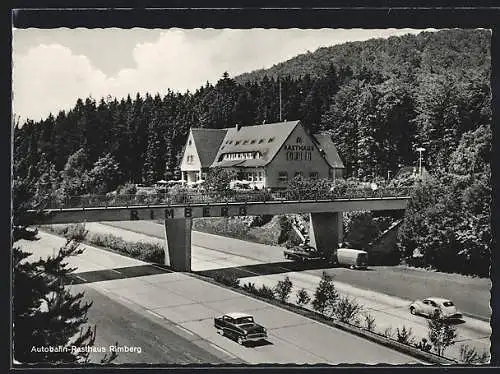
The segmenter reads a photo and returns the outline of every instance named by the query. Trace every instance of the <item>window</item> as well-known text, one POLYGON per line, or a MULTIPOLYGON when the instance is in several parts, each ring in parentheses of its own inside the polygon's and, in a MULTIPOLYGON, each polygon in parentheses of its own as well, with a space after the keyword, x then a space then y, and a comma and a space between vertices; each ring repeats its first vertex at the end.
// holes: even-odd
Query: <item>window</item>
POLYGON ((248 142, 248 140, 244 140, 242 144, 247 144, 248 142))
POLYGON ((253 317, 249 316, 247 317, 242 317, 235 320, 235 324, 238 325, 250 323, 254 323, 254 321, 253 317))
POLYGON ((310 172, 309 174, 309 178, 312 179, 318 179, 318 174, 319 176, 318 172, 310 172))
POLYGON ((310 162, 311 158, 311 154, 313 154, 309 151, 305 152, 304 158, 305 160, 309 160, 310 162))
POLYGON ((303 143, 302 142, 302 138, 301 137, 297 137, 296 139, 296 143, 299 144, 303 143))
POLYGON ((263 172, 259 172, 258 175, 260 176, 258 177, 259 179, 257 180, 262 181, 263 181, 263 172))
POLYGON ((264 141, 264 139, 260 139, 258 143, 259 144, 263 143, 264 141))
POLYGON ((232 140, 230 140, 229 139, 228 144, 232 144, 232 140))
POLYGON ((251 140, 250 144, 252 144, 256 143, 256 140, 254 139, 252 140, 251 140))
POLYGON ((189 139, 188 144, 190 147, 192 145, 192 141, 193 140, 189 139))
POLYGON ((274 141, 274 137, 273 137, 269 139, 268 142, 269 143, 273 142, 274 141))
POLYGON ((295 173, 294 177, 302 177, 303 175, 304 174, 300 171, 299 171, 295 173))
POLYGON ((288 182, 288 173, 285 171, 281 172, 279 172, 278 179, 278 181, 284 183, 288 182))
POLYGON ((240 143, 240 141, 235 141, 235 145, 239 145, 240 143))

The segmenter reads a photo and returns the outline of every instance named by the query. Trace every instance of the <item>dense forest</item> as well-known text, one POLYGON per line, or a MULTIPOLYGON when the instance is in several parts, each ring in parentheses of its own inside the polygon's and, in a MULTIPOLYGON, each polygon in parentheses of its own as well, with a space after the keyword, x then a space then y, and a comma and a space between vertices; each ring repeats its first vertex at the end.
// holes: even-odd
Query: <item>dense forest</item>
MULTIPOLYGON (((265 70, 256 71, 232 78, 225 72, 215 85, 207 83, 194 92, 176 93, 166 87, 163 93, 129 96, 125 98, 80 98, 71 110, 60 112, 38 122, 29 120, 14 127, 14 200, 21 202, 45 192, 55 192, 60 196, 108 192, 128 182, 149 184, 160 179, 179 178, 179 159, 190 127, 220 128, 234 126, 276 122, 280 119, 279 90, 281 86, 282 119, 300 120, 310 132, 325 131, 330 133, 346 165, 347 176, 367 180, 393 175, 403 165, 415 165, 418 155, 415 147, 424 147, 424 164, 434 177, 410 208, 401 236, 403 251, 410 256, 416 249, 423 250, 430 234, 446 241, 450 251, 459 251, 454 246, 474 246, 481 254, 481 269, 473 272, 484 273, 486 253, 489 247, 490 151, 491 145, 490 32, 486 30, 445 30, 342 44, 301 55, 265 70), (431 214, 436 225, 444 212, 454 212, 445 229, 436 228, 428 221, 431 214), (456 224, 466 225, 460 217, 465 211, 473 229, 464 226, 463 237, 456 238, 456 224), (409 233, 411 227, 421 229, 416 235, 409 233), (477 224, 481 229, 481 239, 476 238, 477 224)), ((428 263, 439 264, 434 252, 429 251, 428 263)))

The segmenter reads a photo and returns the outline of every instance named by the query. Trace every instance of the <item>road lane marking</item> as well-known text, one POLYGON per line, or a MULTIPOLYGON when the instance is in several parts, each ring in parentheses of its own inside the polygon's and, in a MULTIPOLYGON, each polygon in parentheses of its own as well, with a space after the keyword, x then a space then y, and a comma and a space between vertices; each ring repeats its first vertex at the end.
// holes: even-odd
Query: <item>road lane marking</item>
POLYGON ((123 274, 119 271, 114 269, 109 269, 111 271, 119 274, 123 274))
POLYGON ((233 358, 238 358, 238 357, 234 355, 222 348, 213 343, 209 343, 212 347, 225 354, 233 358))
POLYGON ((151 310, 147 309, 146 310, 147 312, 157 317, 157 318, 164 319, 164 317, 157 313, 151 310))
POLYGON ((80 276, 75 274, 75 278, 76 277, 85 282, 86 282, 88 281, 84 278, 80 276))
POLYGON ((192 336, 194 336, 194 333, 193 333, 185 328, 181 326, 177 325, 176 326, 176 327, 182 330, 186 333, 192 336))
POLYGON ((122 296, 120 296, 120 299, 124 302, 128 303, 129 304, 134 304, 134 302, 122 296))

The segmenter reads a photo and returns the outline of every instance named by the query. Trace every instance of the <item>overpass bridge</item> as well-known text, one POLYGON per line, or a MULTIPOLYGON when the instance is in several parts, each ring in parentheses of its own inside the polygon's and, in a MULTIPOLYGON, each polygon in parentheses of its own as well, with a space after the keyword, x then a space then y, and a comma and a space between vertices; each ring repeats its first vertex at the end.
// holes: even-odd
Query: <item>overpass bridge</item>
POLYGON ((361 189, 346 191, 282 191, 278 192, 258 191, 195 192, 190 193, 143 195, 90 195, 50 200, 44 208, 37 211, 28 211, 28 222, 32 224, 53 224, 83 222, 121 221, 132 220, 165 220, 166 249, 165 260, 175 271, 191 271, 191 240, 192 220, 196 218, 305 213, 310 213, 310 240, 312 245, 326 253, 334 251, 343 237, 342 212, 353 211, 386 211, 405 210, 409 201, 411 189, 399 189, 381 189, 377 190, 361 189))

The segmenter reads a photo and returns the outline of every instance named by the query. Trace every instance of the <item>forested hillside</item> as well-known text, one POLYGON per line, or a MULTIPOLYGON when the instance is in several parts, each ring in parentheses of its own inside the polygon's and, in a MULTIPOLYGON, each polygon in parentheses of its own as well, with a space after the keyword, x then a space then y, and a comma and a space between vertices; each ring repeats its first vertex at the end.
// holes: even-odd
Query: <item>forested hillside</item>
MULTIPOLYGON (((309 131, 329 131, 346 165, 348 176, 364 179, 394 175, 401 165, 414 165, 418 156, 415 147, 424 147, 424 165, 437 179, 433 188, 448 187, 443 193, 451 199, 442 211, 460 207, 454 214, 464 211, 471 212, 471 224, 483 224, 489 215, 489 170, 492 114, 490 103, 490 32, 485 30, 444 30, 444 31, 342 44, 301 55, 272 67, 231 78, 225 73, 215 85, 207 84, 194 92, 174 93, 167 86, 161 94, 143 96, 132 93, 126 98, 80 98, 71 110, 58 112, 39 122, 29 121, 14 129, 14 151, 15 199, 21 200, 55 190, 60 197, 91 193, 105 193, 127 182, 146 183, 179 177, 179 158, 190 127, 222 128, 239 124, 248 125, 279 121, 279 87, 281 83, 283 119, 300 120, 309 131)), ((409 235, 403 234, 402 239, 404 250, 408 253, 422 246, 409 235)), ((440 208, 421 197, 418 208, 419 215, 429 206, 440 208)), ((421 227, 422 237, 435 234, 426 232, 428 223, 413 222, 413 227, 421 227)), ((437 230, 452 248, 459 240, 437 230)), ((479 241, 489 240, 489 230, 479 241)), ((459 239, 470 244, 471 236, 459 239)))

